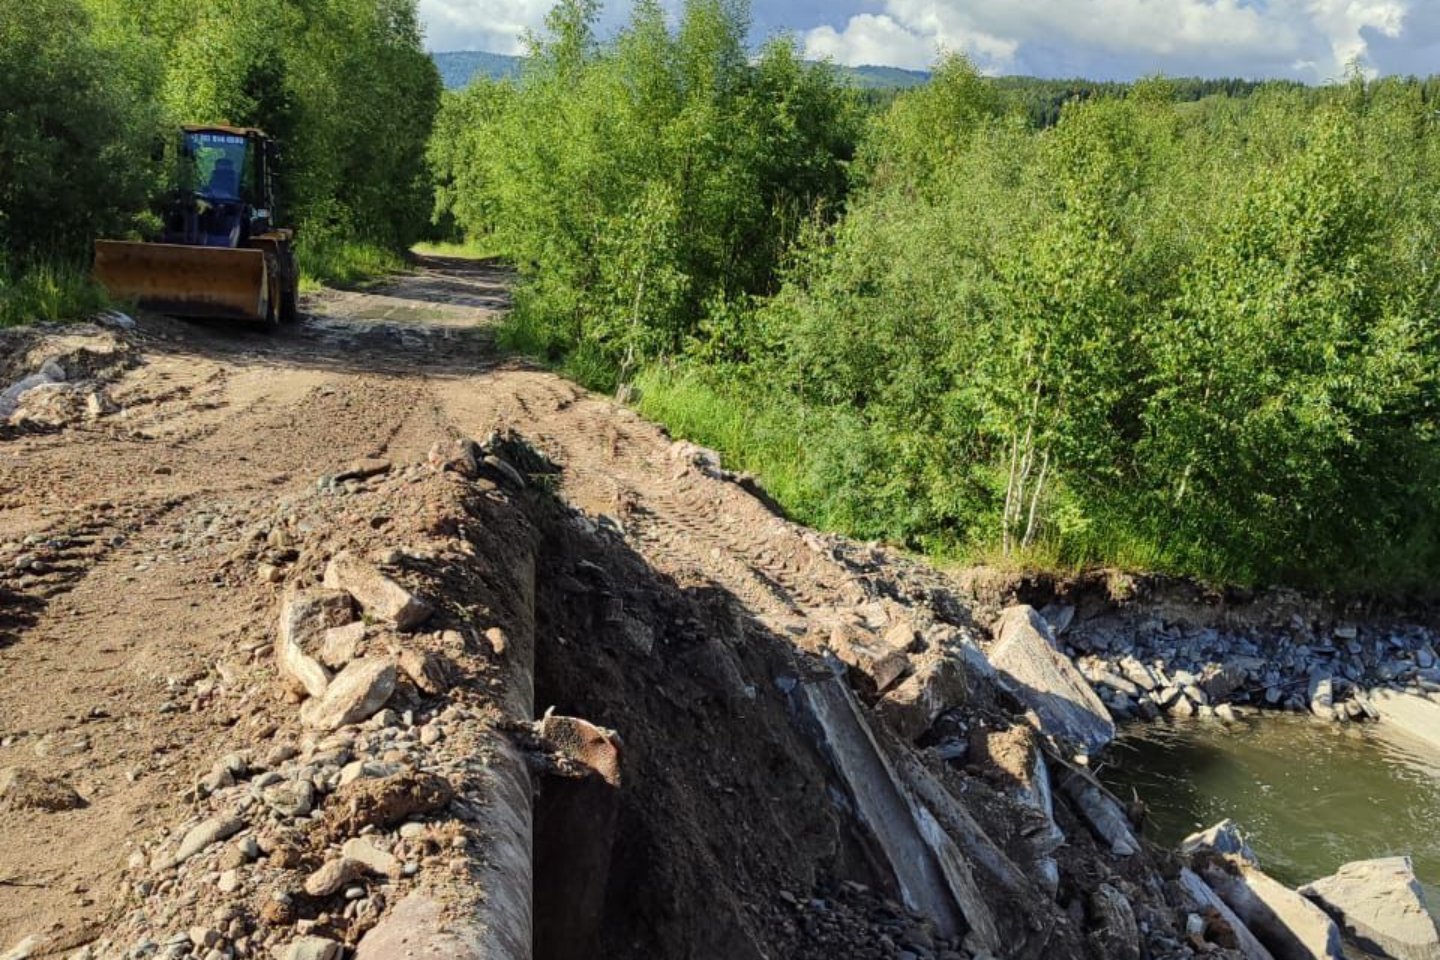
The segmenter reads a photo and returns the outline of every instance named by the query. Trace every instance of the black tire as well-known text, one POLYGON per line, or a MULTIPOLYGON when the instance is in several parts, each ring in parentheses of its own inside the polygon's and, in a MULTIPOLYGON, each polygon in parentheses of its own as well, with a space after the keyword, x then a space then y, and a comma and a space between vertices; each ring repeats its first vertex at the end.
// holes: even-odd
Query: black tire
POLYGON ((264 325, 267 331, 277 331, 283 322, 285 279, 281 276, 279 260, 272 255, 266 254, 266 264, 268 279, 268 292, 264 325))
POLYGON ((290 269, 287 276, 282 280, 283 286, 280 298, 280 320, 282 324, 294 324, 299 320, 298 303, 298 288, 299 282, 297 266, 292 256, 289 265, 290 269))

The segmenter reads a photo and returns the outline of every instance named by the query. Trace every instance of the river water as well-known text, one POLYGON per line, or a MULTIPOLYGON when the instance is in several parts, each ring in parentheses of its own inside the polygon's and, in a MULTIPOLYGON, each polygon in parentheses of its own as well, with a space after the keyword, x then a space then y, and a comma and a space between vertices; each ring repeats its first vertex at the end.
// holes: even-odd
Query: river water
POLYGON ((1380 725, 1328 724, 1305 717, 1269 715, 1231 727, 1214 721, 1158 722, 1128 726, 1108 753, 1100 778, 1126 801, 1134 790, 1147 805, 1146 836, 1172 848, 1187 835, 1229 817, 1239 823, 1266 872, 1293 887, 1329 874, 1346 861, 1410 854, 1433 913, 1440 915, 1440 753, 1398 735, 1383 734, 1380 725))

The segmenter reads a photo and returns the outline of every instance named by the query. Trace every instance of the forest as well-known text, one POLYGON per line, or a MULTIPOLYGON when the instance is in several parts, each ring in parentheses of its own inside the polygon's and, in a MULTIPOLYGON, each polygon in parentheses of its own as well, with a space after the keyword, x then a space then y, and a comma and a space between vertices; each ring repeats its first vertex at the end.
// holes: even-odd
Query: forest
POLYGON ((754 472, 796 520, 952 560, 1066 568, 1103 564, 1235 584, 1279 583, 1344 592, 1433 595, 1440 569, 1440 263, 1440 80, 1355 76, 1328 86, 1155 78, 1120 84, 983 77, 961 57, 944 58, 929 83, 906 90, 864 91, 781 36, 753 50, 741 1, 687 0, 677 18, 654 0, 639 0, 625 29, 602 38, 595 0, 560 0, 514 75, 446 92, 422 46, 413 0, 301 0, 281 5, 159 0, 138 12, 125 0, 29 0, 0 7, 0 68, 19 82, 0 90, 0 305, 41 317, 84 298, 83 256, 93 236, 143 232, 168 174, 158 143, 179 121, 221 119, 270 128, 286 146, 285 201, 301 231, 305 268, 318 278, 352 279, 399 266, 399 254, 420 237, 462 241, 505 257, 519 277, 503 340, 600 390, 617 391, 675 432, 720 449, 735 468, 754 472))
POLYGON ((874 103, 781 40, 750 56, 743 9, 722 0, 690 0, 675 26, 656 2, 638 3, 630 26, 611 41, 596 38, 594 3, 564 0, 514 82, 479 82, 444 99, 430 149, 440 221, 508 256, 522 276, 507 342, 559 364, 589 385, 635 396, 644 412, 756 474, 797 520, 954 559, 1066 567, 1105 564, 1239 584, 1280 582, 1335 591, 1432 592, 1440 561, 1437 257, 1440 253, 1440 86, 1433 80, 1353 78, 1327 87, 1154 79, 1075 92, 982 77, 960 57, 944 61, 929 84, 874 103))
POLYGON ((0 324, 24 317, 55 317, 98 297, 86 278, 90 245, 96 237, 141 236, 153 227, 158 200, 174 187, 176 134, 181 123, 222 123, 263 128, 281 141, 285 174, 279 186, 283 218, 299 228, 301 262, 314 278, 341 279, 403 264, 398 254, 428 230, 433 191, 423 153, 442 94, 438 74, 424 50, 413 0, 294 0, 280 4, 234 0, 18 0, 0 8, 0 170, 0 324))

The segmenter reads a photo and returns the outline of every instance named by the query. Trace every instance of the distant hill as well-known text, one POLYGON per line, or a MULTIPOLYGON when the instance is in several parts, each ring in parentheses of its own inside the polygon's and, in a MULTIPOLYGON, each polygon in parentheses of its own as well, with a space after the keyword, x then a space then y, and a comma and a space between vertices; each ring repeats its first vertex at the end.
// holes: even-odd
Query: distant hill
MULTIPOLYGON (((476 77, 500 79, 518 75, 522 62, 520 57, 476 51, 435 52, 432 55, 447 89, 457 89, 466 86, 476 77)), ((931 76, 926 72, 881 66, 839 67, 858 89, 869 90, 902 89, 924 84, 931 76)))
POLYGON ((927 72, 884 66, 865 65, 856 67, 839 67, 841 73, 850 77, 854 85, 861 89, 904 89, 921 85, 929 81, 931 74, 927 72))
POLYGON ((517 75, 520 71, 521 57, 477 51, 433 52, 432 57, 436 64, 446 89, 457 89, 465 87, 477 76, 499 79, 517 75))

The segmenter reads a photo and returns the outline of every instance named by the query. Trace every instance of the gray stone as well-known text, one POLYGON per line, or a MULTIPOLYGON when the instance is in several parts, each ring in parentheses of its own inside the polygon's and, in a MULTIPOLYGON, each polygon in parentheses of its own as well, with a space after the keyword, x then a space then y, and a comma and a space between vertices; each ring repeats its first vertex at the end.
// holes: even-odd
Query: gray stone
POLYGON ((343 952, 343 946, 336 941, 314 936, 303 936, 287 944, 277 947, 273 953, 276 960, 340 960, 343 952))
POLYGON ((1059 786, 1075 803, 1084 818, 1096 835, 1106 842, 1116 856, 1127 857, 1136 854, 1140 848, 1121 805, 1090 776, 1072 768, 1059 775, 1059 786))
POLYGON ((320 898, 332 895, 346 885, 364 876, 366 868, 364 864, 347 857, 329 860, 307 877, 304 882, 304 890, 310 896, 320 898))
POLYGON ((393 622, 400 630, 408 630, 423 624, 434 613, 430 604, 417 597, 369 563, 342 551, 334 556, 327 566, 323 582, 327 588, 346 591, 372 616, 393 622))
POLYGON ((1179 848, 1182 855, 1190 857, 1199 852, 1212 852, 1236 857, 1252 865, 1258 866, 1259 862, 1253 850, 1249 847, 1235 822, 1228 818, 1206 830, 1191 834, 1182 841, 1179 848))
POLYGON ((1333 678, 1327 671, 1319 671, 1311 675, 1308 693, 1308 700, 1311 712, 1322 719, 1331 720, 1337 719, 1339 715, 1335 707, 1333 678))
POLYGON ((1017 698, 1029 708, 1041 733, 1074 745, 1089 753, 1096 753, 1115 737, 1114 723, 1104 705, 1071 661, 1051 644, 1049 627, 1033 608, 1021 605, 1004 611, 995 628, 997 641, 989 652, 989 660, 1017 698))
POLYGON ((181 863, 215 843, 225 840, 239 832, 245 827, 244 821, 237 817, 217 816, 204 821, 186 833, 173 859, 174 864, 181 863))
POLYGON ((401 876, 401 862, 391 854, 378 848, 368 838, 358 837, 346 841, 342 847, 342 857, 360 863, 370 872, 388 877, 395 878, 401 876))
POLYGON ((1159 685, 1154 673, 1149 667, 1132 657, 1127 657, 1119 662, 1119 667, 1123 675, 1140 689, 1153 692, 1159 685))
POLYGON ((1395 960, 1440 960, 1440 934, 1408 856, 1348 863, 1332 875, 1300 888, 1300 893, 1315 902, 1344 928, 1346 935, 1364 949, 1395 960))
POLYGON ((282 783, 270 786, 263 790, 262 796, 267 806, 283 817, 292 817, 306 816, 312 811, 314 802, 314 786, 308 779, 299 779, 292 782, 282 783))
POLYGON ((1100 954, 1108 960, 1139 960, 1141 953, 1140 935, 1133 907, 1123 893, 1108 883, 1101 883, 1090 896, 1090 913, 1092 920, 1092 938, 1100 948, 1100 954))
POLYGON ((308 701, 301 709, 301 721, 313 729, 333 730, 345 725, 361 722, 378 712, 394 692, 397 676, 396 667, 392 661, 380 657, 352 662, 334 678, 322 697, 308 701))

